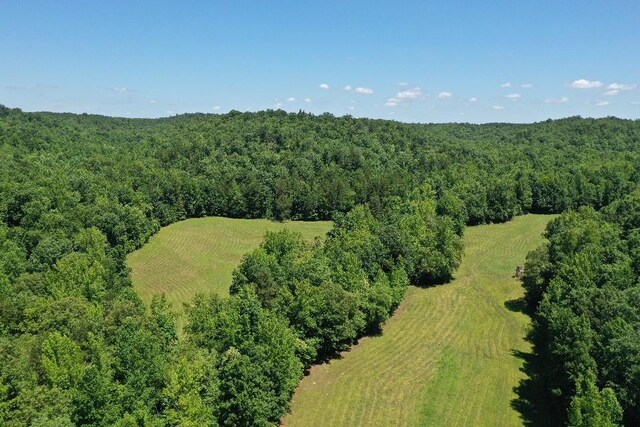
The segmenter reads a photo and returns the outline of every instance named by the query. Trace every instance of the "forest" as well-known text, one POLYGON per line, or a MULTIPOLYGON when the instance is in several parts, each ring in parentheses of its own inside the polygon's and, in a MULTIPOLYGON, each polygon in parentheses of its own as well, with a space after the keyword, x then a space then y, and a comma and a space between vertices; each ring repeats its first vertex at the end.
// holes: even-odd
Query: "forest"
POLYGON ((462 239, 466 225, 503 222, 525 213, 564 213, 547 228, 548 243, 529 255, 525 270, 526 304, 533 314, 532 342, 548 373, 539 378, 549 393, 540 400, 566 425, 637 425, 640 421, 640 255, 640 120, 572 118, 528 124, 423 124, 277 111, 217 115, 191 114, 159 119, 127 119, 81 114, 27 113, 0 105, 0 426, 275 426, 288 409, 292 393, 307 368, 345 350, 367 334, 376 333, 399 304, 407 287, 445 284, 454 274, 463 254, 462 239), (234 273, 230 298, 202 294, 186 305, 187 319, 183 337, 178 338, 174 311, 160 295, 147 308, 133 290, 124 257, 147 242, 161 227, 189 217, 214 216, 335 221, 326 239, 309 244, 293 231, 268 233, 260 247, 247 255, 234 273))
POLYGON ((547 242, 527 257, 525 282, 527 304, 534 315, 534 325, 531 335, 540 364, 544 369, 536 380, 546 393, 539 398, 547 403, 548 410, 555 419, 563 420, 568 417, 569 425, 618 425, 622 421, 627 425, 638 425, 640 420, 640 287, 637 282, 640 277, 640 192, 636 191, 615 201, 598 212, 588 206, 566 213, 549 224, 546 233, 547 242))

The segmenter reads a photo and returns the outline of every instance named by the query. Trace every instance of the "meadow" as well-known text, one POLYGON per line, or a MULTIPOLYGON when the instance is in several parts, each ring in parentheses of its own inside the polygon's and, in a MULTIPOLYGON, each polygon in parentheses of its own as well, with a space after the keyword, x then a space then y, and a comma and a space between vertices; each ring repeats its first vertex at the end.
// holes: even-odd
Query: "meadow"
POLYGON ((183 303, 191 300, 196 293, 216 293, 222 296, 228 295, 233 271, 239 264, 245 254, 258 247, 267 231, 276 231, 286 229, 302 233, 305 239, 311 241, 317 237, 322 238, 331 227, 331 221, 302 221, 276 222, 263 219, 236 219, 216 217, 190 219, 172 224, 161 229, 145 246, 129 255, 127 260, 135 290, 145 303, 149 303, 154 294, 165 294, 167 299, 175 309, 180 310, 183 303))
MULTIPOLYGON (((521 352, 530 352, 530 346, 524 339, 530 318, 516 310, 523 289, 513 277, 515 266, 523 263, 525 255, 542 241, 541 233, 551 217, 544 215, 526 215, 507 223, 468 227, 465 236, 465 255, 453 283, 429 288, 410 287, 403 302, 384 328, 381 336, 365 337, 349 351, 329 363, 313 367, 298 388, 292 402, 292 412, 282 421, 286 426, 337 425, 520 425, 524 421, 510 403, 516 398, 513 389, 523 377, 522 360, 515 355, 521 352)), ((308 241, 322 236, 331 228, 331 222, 313 222, 295 221, 283 223, 270 221, 206 217, 178 222, 164 228, 141 249, 129 255, 128 260, 135 289, 147 304, 154 294, 163 293, 177 310, 199 292, 227 295, 233 272, 245 254, 258 246, 267 232, 285 228, 301 232, 308 241)))
POLYGON ((442 425, 453 426, 486 425, 500 426, 522 425, 524 421, 511 404, 517 397, 513 390, 523 378, 521 354, 532 350, 524 338, 531 319, 517 309, 524 290, 513 276, 516 265, 523 264, 526 254, 542 242, 542 233, 551 216, 541 215, 526 215, 503 224, 482 225, 465 229, 465 257, 452 283, 428 288, 410 287, 400 307, 384 326, 382 335, 364 338, 342 357, 312 368, 310 374, 304 378, 293 397, 291 414, 282 421, 285 426, 305 426, 328 425, 335 426, 442 425))

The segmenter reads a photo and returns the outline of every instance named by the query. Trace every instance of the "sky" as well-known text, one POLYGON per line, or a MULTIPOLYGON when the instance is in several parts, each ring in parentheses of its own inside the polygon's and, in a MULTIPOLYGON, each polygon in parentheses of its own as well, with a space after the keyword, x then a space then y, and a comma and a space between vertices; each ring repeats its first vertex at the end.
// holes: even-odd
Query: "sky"
POLYGON ((0 104, 29 111, 73 112, 128 117, 160 117, 192 112, 213 113, 275 109, 400 120, 406 122, 530 122, 570 116, 640 118, 640 0, 566 1, 402 1, 227 0, 223 1, 63 1, 0 0, 0 104))

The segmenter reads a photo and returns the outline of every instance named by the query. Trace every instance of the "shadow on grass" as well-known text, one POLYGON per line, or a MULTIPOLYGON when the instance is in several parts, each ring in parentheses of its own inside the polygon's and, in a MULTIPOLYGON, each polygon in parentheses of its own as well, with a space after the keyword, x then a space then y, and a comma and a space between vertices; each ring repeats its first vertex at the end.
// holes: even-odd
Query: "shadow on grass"
POLYGON ((381 337, 383 334, 383 328, 386 321, 379 325, 375 325, 365 330, 365 332, 351 343, 343 346, 340 350, 325 352, 320 351, 317 357, 311 366, 306 367, 303 372, 304 376, 308 376, 310 374, 313 367, 330 363, 335 360, 339 360, 343 358, 345 354, 352 350, 356 346, 358 345, 363 338, 372 338, 381 337))
POLYGON ((413 281, 410 285, 419 288, 429 288, 449 284, 455 280, 455 276, 451 275, 439 277, 434 277, 427 275, 421 275, 413 281))
POLYGON ((511 406, 520 413, 525 426, 559 426, 563 425, 563 421, 556 416, 551 409, 552 406, 548 400, 548 392, 545 385, 544 376, 544 367, 539 357, 534 353, 529 353, 516 350, 512 350, 512 355, 524 361, 522 370, 527 376, 513 389, 518 397, 511 401, 511 406))
POLYGON ((505 301, 504 306, 509 310, 513 312, 518 312, 523 313, 529 315, 531 314, 528 309, 527 305, 524 299, 525 298, 520 298, 516 299, 505 301))
MULTIPOLYGON (((537 342, 533 333, 529 331, 526 340, 532 344, 532 352, 525 352, 518 350, 511 350, 512 356, 522 360, 524 365, 519 369, 526 375, 513 390, 517 397, 511 401, 511 406, 520 413, 524 425, 533 427, 544 426, 561 426, 565 424, 565 415, 560 412, 556 401, 555 403, 548 388, 549 380, 549 368, 539 350, 540 346, 537 342)), ((529 309, 523 298, 504 302, 506 308, 515 312, 521 312, 530 316, 529 309)))

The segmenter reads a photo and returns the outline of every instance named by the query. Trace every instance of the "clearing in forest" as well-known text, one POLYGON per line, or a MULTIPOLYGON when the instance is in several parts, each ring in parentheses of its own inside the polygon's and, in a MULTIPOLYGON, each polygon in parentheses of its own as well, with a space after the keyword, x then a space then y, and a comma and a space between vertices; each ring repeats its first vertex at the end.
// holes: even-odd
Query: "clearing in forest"
POLYGON ((465 256, 454 281, 445 285, 429 288, 410 287, 404 300, 392 318, 387 321, 381 336, 364 338, 341 358, 312 368, 310 374, 304 378, 293 398, 291 414, 282 421, 285 426, 481 426, 507 426, 524 424, 521 416, 510 404, 516 397, 513 389, 523 377, 521 352, 530 352, 530 346, 524 339, 530 319, 518 310, 518 300, 524 295, 521 285, 513 277, 516 265, 523 264, 526 254, 542 242, 541 234, 552 216, 526 215, 504 224, 486 225, 467 228, 465 235, 465 256))
POLYGON ((176 310, 181 311, 182 303, 190 301, 196 293, 216 293, 223 296, 228 294, 233 270, 239 265, 243 255, 259 246, 266 232, 287 229, 302 233, 305 239, 312 241, 316 237, 323 237, 333 224, 328 221, 309 222, 303 221, 292 221, 283 223, 260 219, 234 219, 218 217, 208 217, 191 219, 175 223, 163 228, 142 248, 128 255, 127 262, 132 271, 132 279, 134 288, 147 305, 154 294, 164 294, 176 310))

